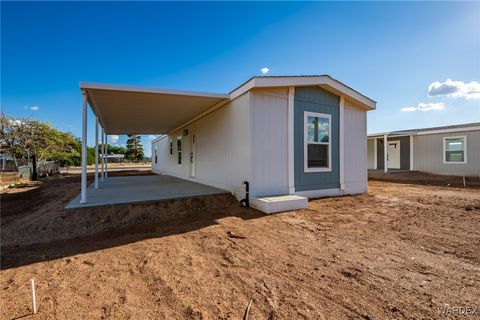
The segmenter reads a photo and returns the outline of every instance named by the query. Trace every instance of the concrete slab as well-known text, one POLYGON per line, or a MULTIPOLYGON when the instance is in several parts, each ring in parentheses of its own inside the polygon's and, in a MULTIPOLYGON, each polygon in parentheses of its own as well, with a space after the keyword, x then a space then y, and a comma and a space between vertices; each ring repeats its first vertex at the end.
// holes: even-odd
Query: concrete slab
POLYGON ((103 182, 99 182, 99 188, 95 189, 92 183, 87 189, 87 203, 80 205, 80 195, 71 201, 65 208, 70 209, 108 205, 154 201, 184 198, 198 196, 229 193, 228 191, 166 175, 148 175, 146 176, 123 176, 109 177, 103 182))
POLYGON ((294 210, 308 208, 308 200, 306 197, 295 195, 279 195, 281 196, 276 196, 258 197, 251 200, 252 207, 265 213, 275 213, 294 210))

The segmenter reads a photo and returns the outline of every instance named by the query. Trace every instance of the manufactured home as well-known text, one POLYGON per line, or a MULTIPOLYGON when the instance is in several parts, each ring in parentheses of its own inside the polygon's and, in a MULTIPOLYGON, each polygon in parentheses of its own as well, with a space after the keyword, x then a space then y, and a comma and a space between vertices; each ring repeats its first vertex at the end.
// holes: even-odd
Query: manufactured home
POLYGON ((376 108, 376 102, 341 82, 327 75, 314 76, 255 76, 229 93, 210 93, 90 83, 80 83, 83 96, 82 155, 82 173, 81 194, 69 204, 69 208, 170 198, 219 192, 230 192, 244 205, 249 205, 267 213, 307 207, 308 198, 366 193, 367 189, 367 112, 376 108), (97 154, 99 128, 103 146, 109 135, 128 134, 161 134, 152 143, 152 170, 159 177, 117 177, 107 178, 107 164, 102 164, 100 175, 96 162, 94 184, 87 188, 86 158, 88 104, 95 116, 96 141, 95 145, 97 154))
POLYGON ((306 207, 308 198, 367 193, 367 149, 366 145, 367 111, 375 109, 376 102, 329 76, 301 76, 297 77, 254 77, 229 93, 228 97, 210 108, 205 112, 156 139, 152 143, 152 171, 159 174, 166 174, 231 191, 239 199, 245 198, 247 181, 251 206, 266 212, 280 211, 306 207))
POLYGON ((368 170, 395 171, 419 171, 442 175, 467 176, 480 177, 480 122, 473 123, 427 128, 396 131, 368 135, 368 170))

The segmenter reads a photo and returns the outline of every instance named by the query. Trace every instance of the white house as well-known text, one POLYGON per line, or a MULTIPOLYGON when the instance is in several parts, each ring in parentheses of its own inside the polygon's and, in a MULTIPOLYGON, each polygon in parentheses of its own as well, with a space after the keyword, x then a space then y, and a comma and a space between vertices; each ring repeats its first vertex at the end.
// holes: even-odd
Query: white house
POLYGON ((467 176, 480 177, 480 122, 446 126, 395 131, 368 135, 368 168, 372 170, 393 171, 408 171, 412 170, 444 175, 467 176), (383 143, 386 139, 387 144, 383 143))
MULTIPOLYGON (((307 198, 366 193, 367 186, 367 111, 376 109, 375 101, 327 75, 315 76, 268 76, 254 77, 227 94, 184 93, 183 106, 171 99, 171 104, 177 103, 178 107, 157 115, 175 119, 188 114, 184 121, 173 121, 176 125, 161 125, 169 119, 144 117, 147 127, 154 126, 148 123, 157 121, 157 130, 163 135, 152 141, 152 169, 154 173, 170 175, 227 190, 240 200, 246 197, 246 182, 248 182, 250 205, 265 212, 274 212, 307 207, 307 198)), ((119 118, 126 128, 127 123, 119 118)))

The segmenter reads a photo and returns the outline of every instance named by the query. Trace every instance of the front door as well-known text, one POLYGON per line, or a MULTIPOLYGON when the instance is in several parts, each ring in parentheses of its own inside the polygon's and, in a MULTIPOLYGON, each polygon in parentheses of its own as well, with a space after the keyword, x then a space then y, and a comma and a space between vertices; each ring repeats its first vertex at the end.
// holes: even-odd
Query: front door
POLYGON ((190 143, 190 175, 191 177, 195 177, 196 175, 196 132, 192 132, 191 134, 190 143))
POLYGON ((400 140, 395 140, 393 141, 388 141, 388 149, 387 164, 389 169, 400 169, 400 140))

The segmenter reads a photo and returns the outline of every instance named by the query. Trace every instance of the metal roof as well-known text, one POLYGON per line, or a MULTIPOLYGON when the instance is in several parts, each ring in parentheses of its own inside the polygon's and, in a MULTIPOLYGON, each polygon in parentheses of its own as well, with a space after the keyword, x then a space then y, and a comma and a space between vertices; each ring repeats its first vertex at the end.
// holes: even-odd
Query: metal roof
POLYGON ((369 134, 369 137, 388 135, 412 135, 424 133, 435 133, 438 131, 442 131, 447 130, 450 132, 460 132, 469 129, 480 130, 480 122, 475 122, 471 123, 459 124, 454 125, 442 126, 423 128, 412 129, 395 131, 379 133, 369 134))
POLYGON ((354 105, 365 110, 373 110, 376 106, 376 102, 348 86, 327 75, 313 75, 309 76, 255 76, 228 94, 199 92, 164 89, 157 89, 131 86, 91 83, 84 82, 80 83, 80 88, 86 95, 91 108, 97 117, 100 124, 107 134, 167 134, 180 128, 195 119, 199 118, 254 88, 282 87, 295 86, 319 86, 335 94, 343 96, 354 105))
POLYGON ((230 92, 231 98, 234 98, 252 89, 257 88, 284 87, 318 86, 337 95, 343 95, 355 105, 366 110, 374 110, 376 107, 376 101, 364 95, 352 88, 328 75, 301 75, 299 76, 254 76, 230 92))

